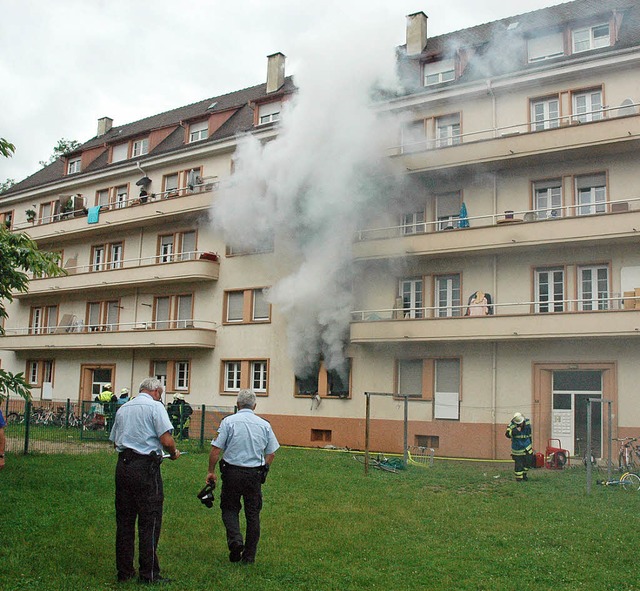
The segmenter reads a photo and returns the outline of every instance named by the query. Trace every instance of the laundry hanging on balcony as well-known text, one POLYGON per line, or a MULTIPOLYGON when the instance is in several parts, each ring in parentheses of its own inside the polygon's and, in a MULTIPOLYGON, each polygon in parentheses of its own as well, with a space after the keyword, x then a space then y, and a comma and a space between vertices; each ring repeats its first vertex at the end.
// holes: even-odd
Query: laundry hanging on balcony
POLYGON ((102 206, 93 206, 88 209, 87 223, 90 224, 98 223, 99 219, 99 214, 101 207, 102 206))
POLYGON ((468 218, 468 214, 466 206, 467 205, 463 202, 460 209, 458 227, 461 228, 467 228, 470 226, 468 218))

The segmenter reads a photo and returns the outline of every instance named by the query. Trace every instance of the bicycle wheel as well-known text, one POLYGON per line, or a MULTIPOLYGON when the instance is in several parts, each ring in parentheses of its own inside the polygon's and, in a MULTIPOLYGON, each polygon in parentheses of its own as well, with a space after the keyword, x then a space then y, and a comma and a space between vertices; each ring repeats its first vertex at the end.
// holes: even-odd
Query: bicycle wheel
POLYGON ((9 412, 6 419, 8 424, 9 423, 17 423, 22 422, 23 418, 19 413, 15 412, 9 412))
POLYGON ((621 484, 624 489, 628 491, 636 491, 640 490, 640 477, 636 474, 628 472, 622 475, 620 479, 621 484))

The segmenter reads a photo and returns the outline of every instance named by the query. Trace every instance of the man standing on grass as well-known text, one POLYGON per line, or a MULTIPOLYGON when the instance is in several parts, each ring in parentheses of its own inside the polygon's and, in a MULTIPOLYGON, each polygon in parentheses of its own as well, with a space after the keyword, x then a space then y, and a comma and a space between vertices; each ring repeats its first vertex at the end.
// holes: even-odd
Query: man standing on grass
POLYGON ((217 437, 212 443, 206 481, 210 484, 216 484, 215 468, 219 461, 222 484, 220 505, 226 532, 230 562, 254 563, 260 534, 260 513, 262 506, 262 498, 261 485, 265 482, 269 468, 279 444, 271 428, 269 422, 255 415, 256 397, 252 391, 244 389, 239 391, 237 399, 238 413, 226 417, 221 421, 217 437), (244 498, 244 509, 246 520, 246 535, 244 541, 240 528, 239 514, 242 506, 241 502, 244 498), (224 451, 224 458, 220 459, 221 451, 224 451))
POLYGON ((140 384, 138 396, 120 407, 116 415, 110 438, 119 454, 116 470, 116 563, 119 581, 126 581, 135 577, 134 556, 136 518, 138 522, 139 550, 139 580, 144 583, 160 583, 170 581, 161 576, 156 550, 160 536, 164 495, 160 468, 164 448, 170 455, 170 459, 175 460, 180 456, 171 433, 172 425, 166 410, 161 401, 164 388, 161 381, 155 378, 147 378, 140 384))
POLYGON ((515 463, 514 469, 516 481, 522 482, 528 480, 528 470, 531 464, 533 454, 532 441, 532 432, 530 420, 524 417, 521 413, 516 412, 507 428, 505 436, 511 439, 511 456, 515 463))

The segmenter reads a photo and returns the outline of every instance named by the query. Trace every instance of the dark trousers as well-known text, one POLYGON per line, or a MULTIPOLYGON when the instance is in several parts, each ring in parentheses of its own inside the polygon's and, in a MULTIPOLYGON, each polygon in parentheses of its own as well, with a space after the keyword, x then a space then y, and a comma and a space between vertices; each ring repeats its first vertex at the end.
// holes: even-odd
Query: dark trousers
POLYGON ((512 460, 513 458, 515 464, 514 469, 516 480, 521 480, 526 479, 529 468, 531 465, 533 457, 531 453, 526 455, 512 455, 512 460))
POLYGON ((115 500, 116 518, 116 563, 119 579, 124 580, 135 576, 134 559, 136 518, 138 522, 139 548, 139 575, 141 579, 154 580, 158 578, 160 569, 156 551, 161 530, 163 503, 163 485, 159 462, 149 457, 124 453, 120 455, 116 468, 116 496, 115 500))
POLYGON ((261 482, 262 474, 259 469, 237 467, 227 464, 222 473, 222 484, 220 505, 222 513, 222 519, 226 529, 228 548, 243 545, 243 538, 240 528, 240 510, 244 499, 244 510, 246 522, 246 534, 244 542, 243 561, 254 561, 260 536, 260 513, 262 506, 261 482))

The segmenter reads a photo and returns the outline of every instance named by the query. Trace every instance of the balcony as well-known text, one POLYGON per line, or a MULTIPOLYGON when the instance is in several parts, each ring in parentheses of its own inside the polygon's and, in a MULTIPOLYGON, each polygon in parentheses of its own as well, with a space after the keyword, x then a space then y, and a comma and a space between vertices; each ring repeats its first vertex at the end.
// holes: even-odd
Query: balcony
POLYGON ((80 237, 85 234, 99 230, 111 232, 123 227, 130 228, 141 227, 160 222, 168 224, 188 214, 207 212, 211 205, 213 192, 218 186, 218 182, 212 182, 191 188, 182 188, 146 196, 142 202, 140 197, 130 198, 100 206, 99 210, 93 212, 97 219, 96 223, 89 223, 91 208, 65 213, 57 213, 47 217, 37 217, 33 223, 25 222, 13 224, 12 230, 26 232, 36 241, 58 240, 80 237))
POLYGON ((539 131, 532 131, 532 124, 528 122, 500 128, 481 130, 454 136, 446 146, 442 139, 428 139, 388 148, 387 155, 400 160, 403 168, 410 172, 423 172, 462 167, 473 167, 489 169, 505 165, 505 161, 518 160, 519 166, 542 164, 555 161, 561 153, 563 159, 583 158, 589 155, 637 150, 640 146, 640 114, 617 116, 620 111, 618 107, 599 110, 596 115, 601 119, 582 123, 576 118, 567 117, 545 121, 550 128, 539 131))
POLYGON ((102 289, 107 285, 111 288, 123 288, 127 289, 141 286, 190 281, 218 281, 220 265, 215 254, 195 251, 168 255, 160 255, 148 258, 124 259, 122 261, 81 266, 65 266, 68 275, 51 278, 39 278, 31 279, 28 293, 17 292, 12 295, 18 299, 68 292, 79 293, 102 289))
POLYGON ((216 333, 214 322, 191 320, 189 321, 147 322, 112 324, 89 326, 78 324, 40 329, 39 334, 33 334, 34 328, 6 329, 5 336, 0 337, 0 349, 18 351, 87 350, 158 348, 186 349, 213 349, 216 345, 216 333))
POLYGON ((460 253, 482 253, 489 254, 511 249, 521 249, 567 244, 589 245, 637 242, 640 225, 640 197, 627 200, 611 201, 598 205, 604 212, 585 215, 577 215, 582 206, 569 206, 539 211, 520 211, 465 218, 470 227, 461 227, 460 219, 454 219, 446 229, 442 229, 443 221, 423 222, 418 224, 380 228, 364 229, 357 232, 354 238, 353 257, 360 260, 416 256, 438 256, 460 253))
POLYGON ((393 309, 358 311, 352 313, 351 334, 351 343, 425 342, 452 341, 466 342, 580 338, 589 337, 638 337, 640 333, 640 293, 634 297, 601 297, 597 301, 567 300, 548 302, 524 302, 493 305, 495 314, 479 316, 455 316, 439 317, 438 314, 465 314, 467 306, 447 310, 435 308, 393 309), (564 311, 535 313, 539 309, 548 310, 558 306, 564 311))

